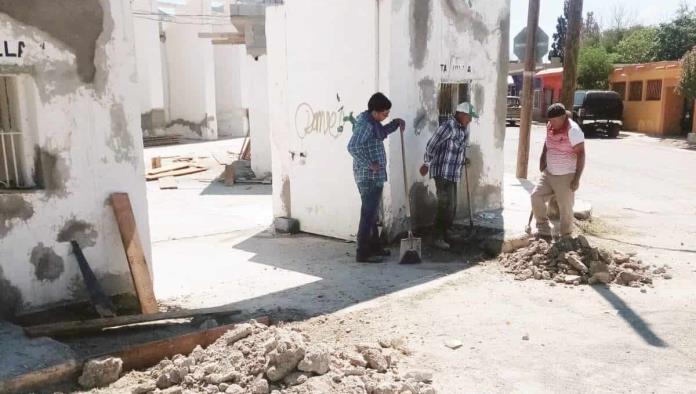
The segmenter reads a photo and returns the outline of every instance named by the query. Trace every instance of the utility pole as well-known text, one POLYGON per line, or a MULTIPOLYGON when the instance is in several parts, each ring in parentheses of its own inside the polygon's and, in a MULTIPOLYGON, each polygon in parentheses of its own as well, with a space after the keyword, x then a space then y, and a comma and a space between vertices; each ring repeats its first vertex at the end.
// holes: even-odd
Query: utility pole
POLYGON ((522 108, 520 120, 520 126, 516 176, 523 179, 527 179, 530 145, 530 138, 531 122, 533 102, 533 79, 536 63, 535 51, 536 47, 540 0, 529 0, 526 43, 525 54, 525 68, 523 74, 522 108))
POLYGON ((574 92, 576 88, 577 74, 577 66, 580 42, 580 36, 582 24, 582 18, 583 0, 569 0, 569 13, 568 28, 564 47, 563 80, 560 100, 568 110, 572 110, 574 98, 574 92))

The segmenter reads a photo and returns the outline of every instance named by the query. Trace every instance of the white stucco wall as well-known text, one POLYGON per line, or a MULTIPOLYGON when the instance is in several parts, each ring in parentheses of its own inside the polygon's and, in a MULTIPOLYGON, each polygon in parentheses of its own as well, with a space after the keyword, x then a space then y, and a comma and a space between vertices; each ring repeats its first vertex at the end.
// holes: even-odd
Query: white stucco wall
POLYGON ((128 192, 146 256, 150 262, 150 243, 142 152, 142 139, 131 13, 129 2, 92 0, 70 5, 41 3, 42 11, 52 14, 52 22, 36 17, 36 1, 18 2, 0 9, 0 36, 9 43, 22 41, 26 44, 23 57, 0 57, 0 74, 20 78, 20 110, 28 144, 42 160, 37 167, 40 183, 36 190, 8 192, 0 190, 0 312, 7 314, 60 302, 72 302, 87 299, 78 265, 70 249, 69 239, 78 239, 93 270, 108 294, 133 293, 132 281, 109 198, 112 192, 128 192), (63 29, 72 29, 72 36, 63 29))
MULTIPOLYGON (((155 134, 160 131, 165 122, 164 103, 164 92, 162 66, 161 44, 159 30, 159 23, 153 16, 142 16, 133 18, 139 93, 141 119, 144 132, 155 134)), ((135 0, 132 5, 133 9, 142 12, 156 13, 157 9, 152 0, 135 0)))
POLYGON ((258 177, 264 177, 272 172, 269 117, 269 101, 267 56, 263 55, 256 58, 245 54, 244 58, 243 85, 243 106, 248 109, 251 149, 251 168, 258 177))
MULTIPOLYGON (((213 46, 210 39, 203 39, 198 37, 198 33, 207 32, 212 32, 212 25, 193 23, 192 24, 167 22, 163 24, 166 37, 166 59, 168 94, 167 106, 168 118, 166 133, 171 134, 178 134, 187 138, 211 140, 217 139, 218 135, 216 96, 215 87, 215 58, 213 46)), ((177 7, 176 13, 186 15, 203 15, 210 14, 210 0, 200 0, 177 7)))
MULTIPOLYGON (((244 137, 246 133, 246 112, 242 104, 242 90, 243 82, 241 75, 246 55, 244 45, 215 45, 214 49, 216 106, 218 122, 218 136, 233 137, 244 137)), ((229 25, 213 26, 213 31, 220 32, 237 32, 231 22, 229 25)))
MULTIPOLYGON (((472 126, 471 168, 472 190, 475 211, 498 208, 502 202, 502 180, 507 48, 507 32, 509 21, 509 0, 463 2, 452 0, 387 0, 333 1, 327 4, 304 0, 286 0, 283 5, 267 8, 267 29, 269 60, 270 117, 274 175, 274 207, 276 216, 290 216, 299 219, 303 231, 349 239, 354 238, 359 214, 359 199, 352 175, 352 159, 345 149, 352 130, 348 123, 342 133, 338 132, 340 111, 358 113, 364 110, 371 94, 380 89, 393 100, 392 116, 404 118, 407 122, 406 149, 409 193, 413 202, 415 225, 422 226, 432 223, 434 212, 434 185, 416 173, 422 162, 424 147, 437 126, 437 92, 441 82, 470 83, 473 103, 480 109, 481 119, 472 126)), ((384 219, 388 235, 392 237, 405 229, 405 201, 401 165, 400 142, 396 133, 386 142, 389 179, 383 201, 384 219)), ((459 215, 467 211, 463 186, 460 190, 459 215)))

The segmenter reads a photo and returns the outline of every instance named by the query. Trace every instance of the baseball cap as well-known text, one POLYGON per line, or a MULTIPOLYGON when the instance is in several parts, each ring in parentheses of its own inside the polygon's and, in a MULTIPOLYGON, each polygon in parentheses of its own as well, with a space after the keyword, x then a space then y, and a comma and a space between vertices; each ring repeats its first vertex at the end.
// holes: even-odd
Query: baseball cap
POLYGON ((464 113, 468 114, 474 118, 479 118, 479 116, 472 105, 468 102, 464 102, 464 103, 459 104, 456 109, 456 112, 464 113))

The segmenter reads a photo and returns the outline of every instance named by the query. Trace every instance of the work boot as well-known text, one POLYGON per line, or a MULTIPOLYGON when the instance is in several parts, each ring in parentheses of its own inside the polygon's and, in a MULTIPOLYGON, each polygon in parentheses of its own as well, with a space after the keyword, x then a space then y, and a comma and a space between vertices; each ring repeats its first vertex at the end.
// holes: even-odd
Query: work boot
POLYGON ((450 244, 445 241, 445 240, 441 238, 434 240, 433 246, 439 249, 444 250, 449 250, 450 248, 450 244))

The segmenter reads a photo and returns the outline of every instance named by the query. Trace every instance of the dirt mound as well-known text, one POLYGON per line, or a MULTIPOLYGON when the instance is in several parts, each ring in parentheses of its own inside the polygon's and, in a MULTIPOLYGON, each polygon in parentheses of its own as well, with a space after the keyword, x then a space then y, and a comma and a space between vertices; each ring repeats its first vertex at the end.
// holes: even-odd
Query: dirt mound
POLYGON ((532 241, 529 246, 508 254, 504 254, 499 257, 499 261, 507 272, 515 275, 515 279, 520 280, 535 279, 575 285, 602 283, 606 284, 613 283, 632 287, 651 286, 654 278, 661 277, 670 280, 671 276, 667 271, 667 267, 648 266, 631 254, 626 254, 619 251, 611 252, 602 248, 593 247, 585 237, 581 235, 576 238, 565 238, 557 242, 550 244, 543 240, 532 241))
POLYGON ((431 394, 436 392, 431 385, 432 373, 428 371, 410 370, 400 375, 398 368, 399 359, 407 354, 399 341, 386 342, 343 348, 333 348, 326 344, 312 343, 307 336, 295 329, 291 330, 280 327, 268 327, 254 321, 236 326, 206 349, 198 347, 189 355, 179 355, 163 360, 157 365, 145 371, 132 371, 107 388, 94 390, 93 393, 132 393, 136 394, 153 393, 243 393, 260 394, 273 393, 304 394, 323 393, 366 394, 431 394))

